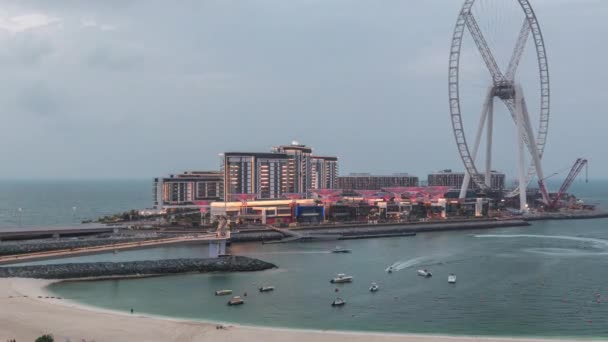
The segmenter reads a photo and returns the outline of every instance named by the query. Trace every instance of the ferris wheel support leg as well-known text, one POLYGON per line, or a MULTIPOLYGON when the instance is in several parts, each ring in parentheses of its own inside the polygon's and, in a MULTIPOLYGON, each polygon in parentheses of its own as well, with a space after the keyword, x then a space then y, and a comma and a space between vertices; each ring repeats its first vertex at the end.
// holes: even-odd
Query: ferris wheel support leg
POLYGON ((526 195, 527 185, 525 165, 525 145, 524 141, 525 137, 524 121, 524 117, 522 103, 520 95, 516 90, 515 97, 517 128, 518 152, 519 197, 520 199, 520 210, 522 213, 527 211, 527 200, 526 195))
POLYGON ((493 97, 490 97, 489 99, 487 117, 486 145, 486 161, 485 180, 485 184, 491 189, 491 172, 492 166, 491 168, 492 157, 493 121, 493 97))
MULTIPOLYGON (((490 87, 483 106, 477 130, 477 134, 475 140, 472 152, 472 157, 474 161, 477 156, 478 149, 480 144, 484 126, 485 126, 485 122, 488 115, 489 106, 490 106, 493 100, 493 91, 491 87, 490 87)), ((471 175, 466 170, 459 196, 459 199, 463 199, 466 198, 466 193, 470 183, 471 175)))
MULTIPOLYGON (((528 140, 530 143, 529 149, 531 153, 533 161, 537 176, 540 181, 544 180, 544 175, 541 162, 540 154, 538 150, 537 146, 534 142, 536 141, 534 135, 530 119, 525 100, 521 86, 516 86, 516 99, 517 97, 517 93, 522 94, 519 101, 521 109, 524 126, 525 131, 528 137, 528 140)), ((544 202, 548 204, 549 200, 547 192, 542 183, 541 182, 540 188, 541 193, 544 202)))

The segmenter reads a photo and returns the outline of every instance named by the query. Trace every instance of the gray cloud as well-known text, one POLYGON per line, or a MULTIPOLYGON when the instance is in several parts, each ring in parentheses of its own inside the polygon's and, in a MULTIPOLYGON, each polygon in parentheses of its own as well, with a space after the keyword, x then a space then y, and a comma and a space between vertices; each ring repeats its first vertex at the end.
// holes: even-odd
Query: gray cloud
MULTIPOLYGON (((313 146, 318 153, 340 155, 341 171, 408 172, 422 175, 439 168, 462 169, 453 140, 448 112, 447 67, 450 40, 461 1, 444 0, 379 2, 339 0, 180 1, 172 4, 164 1, 13 1, 5 2, 6 18, 36 13, 55 20, 53 25, 42 25, 20 32, 0 33, 0 105, 3 124, 21 131, 34 132, 44 146, 39 146, 14 132, 0 135, 0 146, 18 146, 17 152, 0 150, 4 162, 0 177, 73 177, 85 174, 90 177, 148 177, 184 169, 217 169, 217 153, 228 150, 266 150, 271 146, 295 139, 313 146), (37 163, 51 155, 57 162, 47 170, 37 163), (110 161, 120 162, 120 168, 106 166, 110 161)), ((606 76, 603 41, 608 33, 608 2, 588 0, 583 2, 560 0, 560 7, 550 0, 534 2, 547 42, 552 82, 553 112, 544 164, 548 172, 559 169, 581 155, 593 157, 596 173, 608 172, 608 163, 602 160, 605 126, 603 92, 606 76)), ((477 52, 468 49, 463 57, 463 78, 467 127, 472 129, 479 114, 479 95, 489 83, 477 52)), ((496 119, 496 167, 514 175, 513 123, 500 107, 496 119)), ((535 96, 534 61, 528 53, 520 71, 531 98, 535 96)), ((522 24, 506 15, 480 20, 483 29, 491 33, 504 24, 522 24)))
POLYGON ((134 53, 123 48, 118 48, 115 46, 97 46, 86 56, 86 62, 89 66, 103 68, 112 71, 128 71, 133 69, 142 63, 142 57, 138 56, 134 53))
POLYGON ((50 87, 43 83, 38 83, 25 87, 20 91, 19 100, 20 106, 26 111, 37 116, 46 117, 57 115, 63 110, 60 100, 60 95, 50 87))

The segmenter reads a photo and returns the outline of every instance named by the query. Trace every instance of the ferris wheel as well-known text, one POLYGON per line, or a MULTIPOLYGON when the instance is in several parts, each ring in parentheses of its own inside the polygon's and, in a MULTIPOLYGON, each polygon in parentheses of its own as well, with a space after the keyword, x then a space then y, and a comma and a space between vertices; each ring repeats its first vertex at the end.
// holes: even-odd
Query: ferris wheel
MULTIPOLYGON (((541 163, 547 140, 550 111, 550 93, 549 70, 545 45, 540 26, 529 0, 465 0, 457 19, 452 40, 449 62, 449 97, 451 121, 458 150, 466 170, 466 174, 459 197, 464 199, 471 180, 481 190, 491 190, 492 158, 495 112, 495 101, 503 104, 515 124, 517 157, 518 173, 518 187, 511 195, 519 194, 521 211, 526 209, 526 188, 535 175, 540 180, 544 179, 541 163), (462 75, 464 67, 462 61, 463 51, 466 46, 477 51, 487 71, 479 75, 487 80, 484 91, 479 93, 481 110, 472 145, 467 140, 465 125, 465 117, 479 110, 462 106, 464 97, 462 75), (540 105, 534 110, 538 120, 536 131, 532 126, 532 117, 527 103, 522 79, 530 79, 530 77, 518 77, 518 68, 524 56, 534 55, 535 59, 532 70, 526 70, 526 74, 536 73, 534 85, 525 84, 526 90, 536 88, 540 105), (476 161, 485 130, 485 164, 481 170, 476 161), (510 44, 503 41, 496 42, 489 36, 496 35, 499 30, 501 35, 513 36, 513 40, 510 44), (517 24, 508 31, 507 19, 517 24), (526 52, 529 40, 534 47, 526 52), (516 13, 507 18, 507 13, 516 13), (527 158, 530 164, 526 171, 527 158)), ((543 200, 548 201, 546 190, 540 181, 543 200)))

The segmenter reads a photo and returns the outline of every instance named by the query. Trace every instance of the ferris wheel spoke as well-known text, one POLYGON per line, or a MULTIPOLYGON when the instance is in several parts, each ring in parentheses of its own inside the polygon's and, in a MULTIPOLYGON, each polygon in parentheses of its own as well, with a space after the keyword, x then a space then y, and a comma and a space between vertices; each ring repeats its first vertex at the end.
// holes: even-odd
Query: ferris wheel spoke
POLYGON ((530 34, 530 26, 527 18, 525 18, 521 29, 511 58, 509 63, 505 77, 508 81, 513 81, 522 56, 524 51, 527 40, 530 34))
POLYGON ((465 15, 466 19, 466 24, 477 47, 493 79, 495 83, 500 82, 505 79, 487 43, 479 26, 472 13, 470 12, 465 15))
MULTIPOLYGON (((517 112, 517 108, 516 101, 513 99, 502 99, 503 102, 508 109, 513 119, 516 126, 517 128, 518 122, 520 120, 519 116, 517 112)), ((523 138, 524 141, 526 146, 527 146, 531 153, 532 148, 531 145, 531 141, 533 141, 534 141, 532 136, 532 140, 530 138, 527 133, 527 131, 524 131, 523 138)))

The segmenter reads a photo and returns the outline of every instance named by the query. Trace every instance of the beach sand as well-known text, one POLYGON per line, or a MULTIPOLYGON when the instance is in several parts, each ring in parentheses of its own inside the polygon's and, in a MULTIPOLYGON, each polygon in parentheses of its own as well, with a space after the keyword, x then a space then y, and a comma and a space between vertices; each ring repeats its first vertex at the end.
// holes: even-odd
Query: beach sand
POLYGON ((64 299, 44 298, 50 295, 44 288, 53 281, 18 278, 0 279, 0 341, 11 339, 18 341, 33 341, 42 334, 52 334, 56 341, 129 341, 186 341, 247 342, 256 341, 277 342, 281 341, 300 342, 316 341, 323 342, 355 342, 372 341, 389 342, 396 341, 413 342, 417 341, 428 342, 467 342, 544 341, 537 339, 516 339, 481 337, 458 337, 427 335, 407 335, 349 332, 333 332, 250 327, 226 324, 224 329, 217 329, 215 324, 189 321, 173 320, 128 313, 121 313, 79 305, 64 299))

